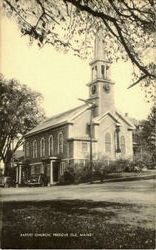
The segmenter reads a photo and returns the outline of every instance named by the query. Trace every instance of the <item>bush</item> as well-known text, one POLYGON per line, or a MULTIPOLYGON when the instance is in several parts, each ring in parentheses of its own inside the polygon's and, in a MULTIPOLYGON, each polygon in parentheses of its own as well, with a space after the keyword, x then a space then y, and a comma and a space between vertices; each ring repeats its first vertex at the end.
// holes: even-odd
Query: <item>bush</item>
POLYGON ((138 160, 132 161, 128 159, 119 159, 114 161, 110 161, 107 156, 101 155, 97 155, 99 156, 94 157, 93 164, 93 170, 91 174, 90 164, 89 160, 86 160, 85 164, 83 163, 78 163, 67 166, 63 176, 60 177, 60 184, 64 184, 83 183, 98 180, 100 180, 102 183, 105 178, 108 178, 109 174, 113 173, 130 172, 140 172, 147 165, 142 161, 138 160))
POLYGON ((73 167, 74 169, 75 183, 81 183, 90 181, 91 177, 90 166, 89 161, 87 161, 86 160, 85 165, 82 163, 76 164, 75 163, 73 167))
POLYGON ((156 166, 156 161, 155 156, 154 158, 152 153, 147 150, 148 151, 143 151, 141 154, 140 152, 134 155, 134 163, 140 165, 142 164, 143 165, 150 169, 154 169, 156 166))

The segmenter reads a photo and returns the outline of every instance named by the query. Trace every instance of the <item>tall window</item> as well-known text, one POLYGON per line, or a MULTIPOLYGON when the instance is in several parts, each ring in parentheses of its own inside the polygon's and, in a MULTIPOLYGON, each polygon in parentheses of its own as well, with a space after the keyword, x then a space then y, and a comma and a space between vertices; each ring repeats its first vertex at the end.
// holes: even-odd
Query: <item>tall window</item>
POLYGON ((97 66, 95 66, 95 80, 97 77, 97 66))
POLYGON ((37 158, 37 141, 35 139, 33 142, 33 158, 37 158))
POLYGON ((52 156, 54 152, 54 148, 53 145, 54 147, 53 142, 53 137, 51 134, 49 137, 49 144, 48 142, 49 150, 49 156, 52 156))
POLYGON ((101 65, 101 73, 103 80, 105 77, 104 72, 105 74, 104 69, 104 65, 101 65))
POLYGON ((82 142, 82 151, 83 153, 87 153, 88 151, 88 143, 86 142, 82 142))
POLYGON ((40 143, 40 156, 43 157, 45 156, 45 139, 43 138, 41 138, 40 143))
POLYGON ((73 157, 73 141, 70 141, 69 144, 69 157, 73 157))
POLYGON ((106 79, 109 79, 109 66, 107 64, 106 69, 106 79))
POLYGON ((121 154, 124 155, 125 155, 126 151, 125 142, 125 137, 123 136, 121 136, 121 154))
POLYGON ((63 175, 65 170, 65 162, 61 162, 60 167, 60 175, 63 175))
POLYGON ((25 147, 25 156, 28 157, 30 156, 30 154, 29 151, 30 153, 29 148, 29 142, 26 142, 25 147))
POLYGON ((63 134, 61 131, 58 135, 58 153, 63 153, 63 134))
POLYGON ((92 78, 93 80, 97 78, 97 66, 96 66, 92 68, 92 78))
POLYGON ((110 133, 106 133, 105 136, 105 152, 107 153, 111 153, 111 137, 110 133))

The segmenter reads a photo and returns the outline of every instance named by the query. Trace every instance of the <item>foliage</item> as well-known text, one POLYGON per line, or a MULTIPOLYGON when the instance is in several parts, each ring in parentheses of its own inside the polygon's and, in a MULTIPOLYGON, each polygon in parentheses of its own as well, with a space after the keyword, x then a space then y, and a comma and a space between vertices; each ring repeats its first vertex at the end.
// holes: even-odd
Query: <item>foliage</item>
POLYGON ((110 173, 118 173, 126 171, 127 167, 130 171, 133 171, 134 167, 130 167, 132 166, 132 162, 131 161, 127 159, 127 160, 120 159, 118 160, 110 161, 107 156, 101 154, 97 154, 96 157, 94 154, 93 168, 93 172, 91 172, 89 159, 84 162, 86 163, 76 163, 69 166, 68 165, 64 174, 61 178, 60 180, 60 184, 82 183, 100 180, 101 182, 106 178, 108 177, 110 173))
POLYGON ((151 112, 148 117, 147 120, 143 121, 142 124, 142 128, 141 137, 143 141, 146 145, 149 150, 152 151, 154 150, 155 152, 156 144, 156 105, 154 105, 151 110, 151 112))
POLYGON ((71 168, 69 171, 69 168, 67 171, 66 169, 63 175, 60 179, 59 183, 62 184, 73 184, 74 182, 74 174, 71 168))
POLYGON ((141 129, 137 130, 136 129, 137 135, 137 142, 140 148, 140 151, 135 158, 139 158, 140 156, 140 160, 144 162, 148 165, 153 162, 154 163, 156 164, 156 106, 154 105, 151 110, 151 112, 148 117, 147 120, 140 122, 140 125, 141 129))
POLYGON ((13 79, 7 81, 1 74, 0 79, 0 160, 6 163, 9 162, 15 152, 23 143, 23 136, 31 129, 44 119, 44 113, 40 106, 41 96, 40 94, 30 89, 24 85, 21 85, 18 81, 13 79), (12 142, 14 145, 13 149, 11 146, 12 142))
POLYGON ((144 149, 141 153, 140 155, 140 152, 136 154, 134 158, 133 164, 132 168, 135 165, 139 166, 141 170, 145 165, 148 168, 153 168, 155 164, 156 167, 156 163, 153 160, 153 154, 151 154, 148 150, 144 149))
POLYGON ((129 166, 132 162, 132 161, 128 159, 123 159, 109 160, 108 156, 102 155, 103 154, 99 154, 96 156, 96 160, 94 162, 94 167, 95 171, 101 173, 102 176, 99 178, 103 179, 104 178, 111 173, 119 173, 125 171, 128 165, 129 166))
MULTIPOLYGON (((20 27, 22 34, 30 36, 32 42, 33 38, 38 41, 38 45, 41 47, 46 44, 50 44, 56 48, 64 50, 66 52, 70 49, 77 55, 84 57, 89 56, 93 47, 93 38, 98 29, 102 28, 103 35, 108 59, 113 60, 117 60, 121 58, 126 61, 129 58, 134 67, 134 81, 133 86, 141 81, 143 86, 154 88, 154 82, 156 78, 156 66, 154 60, 154 56, 156 24, 156 20, 155 1, 151 0, 127 0, 119 1, 107 0, 103 1, 95 0, 52 0, 54 1, 48 0, 3 0, 3 8, 7 15, 13 15, 16 19, 20 27), (153 56, 148 56, 153 50, 153 56)), ((153 93, 148 89, 150 99, 154 99, 154 90, 153 93)))
POLYGON ((80 183, 87 182, 91 181, 91 177, 90 177, 91 175, 89 162, 87 159, 84 166, 84 163, 74 164, 74 171, 75 183, 80 183))
POLYGON ((71 164, 70 165, 66 167, 66 170, 64 174, 61 178, 60 180, 60 184, 66 184, 79 183, 86 182, 90 181, 90 175, 89 162, 86 162, 85 166, 83 163, 79 163, 71 164))

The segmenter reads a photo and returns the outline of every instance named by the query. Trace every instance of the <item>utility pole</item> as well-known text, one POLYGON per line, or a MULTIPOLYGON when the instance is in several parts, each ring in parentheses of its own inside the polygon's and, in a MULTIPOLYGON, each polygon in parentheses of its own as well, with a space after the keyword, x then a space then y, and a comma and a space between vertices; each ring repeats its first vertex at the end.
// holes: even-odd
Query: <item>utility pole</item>
POLYGON ((97 108, 97 105, 89 100, 80 99, 79 97, 79 100, 84 102, 89 105, 92 105, 88 108, 90 111, 90 129, 89 133, 90 141, 90 151, 89 158, 90 168, 91 182, 90 180, 91 184, 93 180, 92 176, 93 178, 93 147, 92 149, 93 143, 92 145, 93 141, 93 112, 95 108, 96 106, 97 108))

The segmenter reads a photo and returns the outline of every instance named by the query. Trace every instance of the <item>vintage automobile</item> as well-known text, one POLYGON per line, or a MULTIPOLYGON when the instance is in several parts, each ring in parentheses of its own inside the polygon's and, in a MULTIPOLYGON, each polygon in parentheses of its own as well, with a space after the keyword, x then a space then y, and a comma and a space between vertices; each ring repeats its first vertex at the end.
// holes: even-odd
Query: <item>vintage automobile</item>
POLYGON ((12 177, 6 176, 1 176, 0 179, 0 187, 14 187, 15 186, 15 182, 12 177))
POLYGON ((24 182, 24 185, 27 186, 33 187, 36 186, 36 187, 39 186, 47 186, 48 182, 47 183, 47 178, 42 174, 34 174, 30 176, 27 180, 27 181, 24 182))

